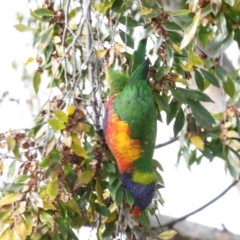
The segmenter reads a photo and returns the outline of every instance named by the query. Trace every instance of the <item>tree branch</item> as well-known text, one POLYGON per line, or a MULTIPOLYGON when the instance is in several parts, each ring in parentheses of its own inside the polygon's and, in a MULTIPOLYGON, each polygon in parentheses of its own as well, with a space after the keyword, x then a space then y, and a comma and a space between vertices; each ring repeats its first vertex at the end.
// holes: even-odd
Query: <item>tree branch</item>
POLYGON ((93 113, 93 118, 96 129, 99 129, 101 125, 100 122, 99 117, 99 113, 97 107, 97 98, 96 94, 98 85, 97 80, 97 72, 96 74, 97 64, 96 57, 94 53, 94 41, 92 25, 91 12, 91 1, 89 0, 85 0, 83 6, 84 7, 83 12, 85 20, 86 32, 86 53, 88 61, 87 60, 88 72, 88 78, 91 84, 91 89, 92 89, 91 93, 91 97, 93 113))
POLYGON ((177 137, 175 137, 166 142, 161 144, 157 144, 155 147, 155 149, 163 147, 172 143, 178 140, 179 139, 178 135, 177 137))
POLYGON ((240 181, 238 180, 234 180, 233 183, 232 183, 221 193, 216 197, 201 207, 192 212, 189 213, 184 216, 181 217, 177 219, 171 221, 161 226, 164 227, 162 228, 166 227, 170 228, 177 223, 184 220, 190 216, 195 214, 195 213, 199 212, 213 203, 219 199, 224 195, 234 186, 240 181))

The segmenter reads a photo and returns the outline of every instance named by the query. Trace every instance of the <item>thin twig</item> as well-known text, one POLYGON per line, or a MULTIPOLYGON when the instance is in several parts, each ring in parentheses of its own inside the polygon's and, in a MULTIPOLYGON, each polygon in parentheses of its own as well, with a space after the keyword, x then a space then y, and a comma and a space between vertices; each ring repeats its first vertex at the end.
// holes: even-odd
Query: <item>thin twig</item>
POLYGON ((155 149, 163 147, 172 143, 178 140, 179 139, 178 135, 177 137, 175 137, 166 142, 161 144, 157 144, 155 147, 155 149))
POLYGON ((141 240, 146 240, 146 236, 135 226, 134 225, 131 218, 129 212, 125 209, 127 208, 123 208, 123 214, 125 218, 128 223, 128 225, 130 228, 136 239, 141 240))
POLYGON ((91 84, 91 89, 92 89, 91 93, 91 97, 93 113, 94 124, 97 129, 99 129, 101 125, 100 123, 98 110, 97 107, 97 97, 96 95, 98 83, 97 85, 97 72, 96 74, 97 64, 96 57, 94 53, 94 41, 92 25, 91 12, 91 1, 89 0, 85 0, 83 6, 84 7, 83 12, 85 20, 86 32, 86 63, 88 67, 88 77, 89 81, 91 84))
POLYGON ((226 189, 213 199, 201 207, 177 219, 171 221, 167 223, 162 225, 163 228, 166 227, 170 228, 177 223, 184 220, 190 216, 191 216, 201 211, 219 199, 224 195, 234 186, 240 181, 238 180, 234 180, 233 183, 230 184, 226 189))

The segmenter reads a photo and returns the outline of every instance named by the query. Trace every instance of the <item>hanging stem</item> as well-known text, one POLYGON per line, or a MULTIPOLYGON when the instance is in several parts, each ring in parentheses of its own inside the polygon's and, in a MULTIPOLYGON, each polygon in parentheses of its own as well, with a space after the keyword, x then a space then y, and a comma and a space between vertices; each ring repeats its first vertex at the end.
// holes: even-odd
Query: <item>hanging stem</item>
POLYGON ((99 113, 97 103, 98 105, 97 97, 96 95, 98 87, 97 74, 97 63, 96 56, 94 52, 94 41, 92 25, 91 12, 91 1, 89 0, 83 0, 83 12, 85 20, 86 34, 86 63, 88 67, 88 78, 91 84, 91 90, 92 88, 91 94, 91 98, 93 113, 93 119, 96 129, 99 129, 101 125, 100 124, 100 115, 99 113))

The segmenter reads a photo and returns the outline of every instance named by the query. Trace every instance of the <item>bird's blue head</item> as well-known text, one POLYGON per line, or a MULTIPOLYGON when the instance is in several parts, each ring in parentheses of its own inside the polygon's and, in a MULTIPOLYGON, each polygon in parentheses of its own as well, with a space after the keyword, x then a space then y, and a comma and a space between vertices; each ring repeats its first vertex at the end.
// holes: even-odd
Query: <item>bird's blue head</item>
POLYGON ((139 215, 151 202, 154 196, 156 184, 156 182, 146 185, 132 181, 132 174, 128 173, 123 173, 122 176, 122 182, 124 187, 132 196, 134 200, 134 203, 132 209, 132 215, 135 216, 139 215))

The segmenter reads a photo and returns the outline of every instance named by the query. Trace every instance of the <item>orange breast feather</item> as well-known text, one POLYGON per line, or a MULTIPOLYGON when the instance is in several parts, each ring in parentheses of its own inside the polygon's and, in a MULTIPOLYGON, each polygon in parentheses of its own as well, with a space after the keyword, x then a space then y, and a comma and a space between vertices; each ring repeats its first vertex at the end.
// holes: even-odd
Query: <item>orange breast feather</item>
POLYGON ((113 104, 116 94, 110 98, 106 104, 105 108, 106 112, 105 111, 104 128, 105 138, 108 145, 117 162, 119 170, 121 174, 126 171, 130 170, 131 163, 138 159, 141 155, 142 151, 139 140, 135 140, 130 138, 131 133, 131 129, 129 127, 127 122, 121 120, 115 111, 114 113, 113 104))

